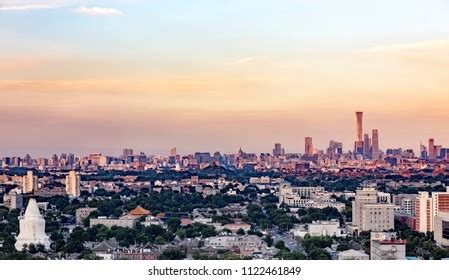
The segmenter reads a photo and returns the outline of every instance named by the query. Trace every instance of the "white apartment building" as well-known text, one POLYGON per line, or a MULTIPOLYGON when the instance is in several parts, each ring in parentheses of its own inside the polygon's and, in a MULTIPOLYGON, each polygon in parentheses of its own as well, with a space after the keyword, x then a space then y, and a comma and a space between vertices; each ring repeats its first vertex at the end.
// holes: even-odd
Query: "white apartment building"
POLYGON ((415 215, 416 223, 415 230, 421 232, 433 232, 435 219, 440 213, 449 212, 449 186, 445 192, 432 192, 430 197, 430 194, 426 192, 420 192, 416 198, 415 205, 415 215))

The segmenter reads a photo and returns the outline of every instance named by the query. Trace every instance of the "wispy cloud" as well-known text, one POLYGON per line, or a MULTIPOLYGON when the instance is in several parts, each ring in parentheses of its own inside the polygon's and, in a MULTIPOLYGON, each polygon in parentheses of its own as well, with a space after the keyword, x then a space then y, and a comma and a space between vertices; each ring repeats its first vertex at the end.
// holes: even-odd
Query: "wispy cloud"
POLYGON ((0 6, 0 11, 26 11, 31 10, 46 9, 50 9, 57 8, 57 6, 51 5, 21 5, 17 6, 0 6))
POLYGON ((226 63, 227 64, 231 65, 235 65, 247 63, 255 61, 260 59, 264 57, 252 56, 252 57, 248 57, 242 58, 226 63))
POLYGON ((87 7, 83 6, 75 10, 77 12, 83 14, 94 16, 119 16, 123 15, 123 12, 113 8, 95 7, 87 7))

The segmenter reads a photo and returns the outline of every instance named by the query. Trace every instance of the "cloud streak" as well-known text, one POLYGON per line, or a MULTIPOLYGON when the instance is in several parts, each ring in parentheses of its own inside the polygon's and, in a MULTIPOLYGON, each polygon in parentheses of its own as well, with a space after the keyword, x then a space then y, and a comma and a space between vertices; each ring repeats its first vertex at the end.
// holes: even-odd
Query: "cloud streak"
POLYGON ((260 59, 264 57, 252 56, 254 57, 247 57, 239 59, 226 63, 227 64, 232 65, 236 65, 248 63, 259 60, 260 59))
POLYGON ((52 9, 57 8, 57 6, 51 5, 23 5, 19 6, 0 6, 0 11, 26 11, 33 10, 48 9, 52 9))
POLYGON ((84 14, 92 16, 119 16, 123 15, 123 12, 113 8, 95 7, 88 7, 82 6, 75 10, 78 13, 84 14))

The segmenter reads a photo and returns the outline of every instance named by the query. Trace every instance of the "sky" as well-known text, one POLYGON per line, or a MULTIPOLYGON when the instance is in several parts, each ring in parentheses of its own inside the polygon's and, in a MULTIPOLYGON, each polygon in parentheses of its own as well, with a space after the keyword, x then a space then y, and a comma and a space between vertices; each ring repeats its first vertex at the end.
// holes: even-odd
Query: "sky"
POLYGON ((444 146, 449 147, 449 0, 383 0, 371 1, 349 0, 109 0, 0 0, 0 156, 22 155, 45 156, 61 152, 118 154, 127 147, 150 154, 168 154, 169 148, 176 147, 181 154, 203 151, 231 153, 241 148, 249 152, 270 152, 276 142, 282 143, 287 152, 304 152, 304 137, 311 136, 317 149, 326 149, 330 140, 342 141, 346 150, 352 149, 355 137, 355 110, 364 111, 364 133, 370 133, 373 128, 379 129, 381 149, 400 147, 418 149, 420 141, 425 142, 431 137, 444 146))

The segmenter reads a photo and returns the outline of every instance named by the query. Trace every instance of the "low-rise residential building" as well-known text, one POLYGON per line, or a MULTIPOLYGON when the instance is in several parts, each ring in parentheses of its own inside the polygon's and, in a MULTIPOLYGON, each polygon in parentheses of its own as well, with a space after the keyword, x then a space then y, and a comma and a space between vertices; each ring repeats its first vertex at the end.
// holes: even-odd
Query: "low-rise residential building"
POLYGON ((371 260, 406 260, 406 240, 398 239, 396 232, 371 232, 371 251, 370 249, 371 256, 371 260))
POLYGON ((269 247, 267 245, 259 236, 253 235, 224 235, 222 236, 217 236, 208 238, 205 243, 205 248, 209 247, 215 249, 215 250, 232 251, 242 256, 261 255, 266 257, 270 256, 271 257, 275 255, 277 251, 277 249, 269 247))
POLYGON ((369 255, 362 251, 359 251, 352 249, 349 250, 340 252, 339 254, 338 252, 338 260, 369 260, 369 255))
POLYGON ((343 235, 342 233, 342 229, 340 227, 340 222, 337 220, 333 220, 329 221, 315 221, 311 223, 307 224, 309 236, 334 236, 339 237, 343 235))
POLYGON ((250 230, 251 229, 251 225, 244 223, 232 223, 224 225, 223 224, 223 228, 226 229, 233 231, 231 232, 236 232, 240 230, 241 229, 246 232, 250 230))
POLYGON ((103 225, 109 228, 113 227, 114 226, 126 228, 134 228, 136 224, 136 220, 134 219, 118 219, 103 217, 99 217, 94 219, 90 219, 90 226, 92 227, 96 225, 103 225))

